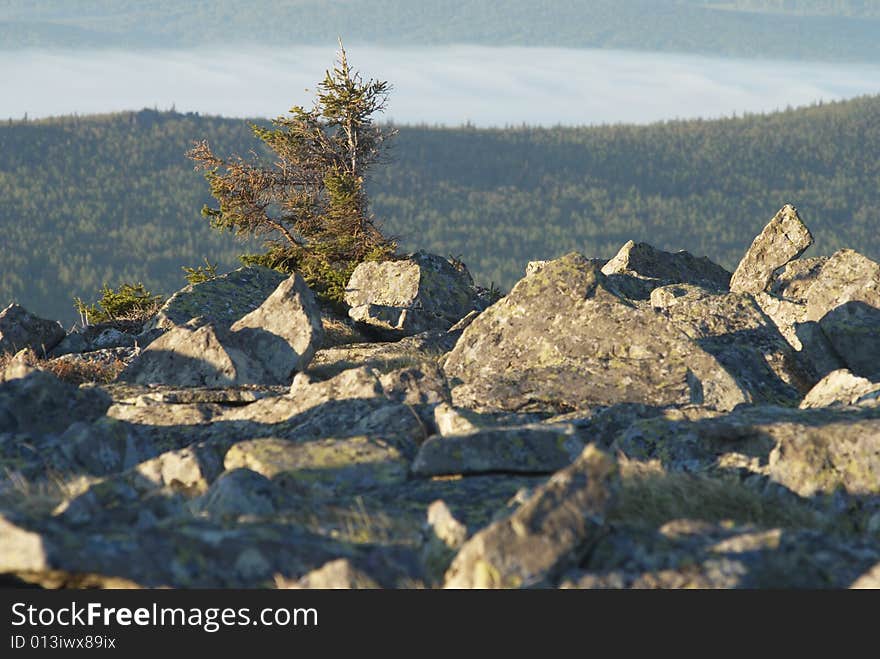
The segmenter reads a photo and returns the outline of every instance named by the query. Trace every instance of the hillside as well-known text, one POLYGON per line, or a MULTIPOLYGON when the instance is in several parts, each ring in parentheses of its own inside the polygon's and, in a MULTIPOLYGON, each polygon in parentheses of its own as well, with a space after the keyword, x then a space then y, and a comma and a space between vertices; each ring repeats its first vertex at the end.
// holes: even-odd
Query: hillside
POLYGON ((699 0, 557 0, 548 6, 523 0, 445 0, 419 4, 404 0, 353 0, 330 3, 319 0, 254 0, 244 12, 234 0, 194 0, 183 5, 175 0, 82 0, 74 11, 66 0, 45 0, 37 5, 29 0, 8 0, 0 5, 0 43, 5 48, 37 47, 42 48, 185 48, 222 43, 255 43, 278 46, 333 43, 340 33, 349 43, 365 42, 390 45, 450 44, 455 43, 657 50, 747 57, 860 60, 874 63, 880 55, 880 14, 868 3, 854 0, 839 2, 824 0, 745 0, 718 2, 699 0), (649 31, 631 29, 638 23, 652 26, 649 31))
MULTIPOLYGON (((752 237, 784 202, 795 203, 817 240, 810 254, 829 253, 848 244, 875 260, 880 254, 877 208, 880 195, 880 164, 874 156, 880 149, 880 96, 772 114, 714 121, 670 122, 648 126, 501 130, 402 128, 393 153, 394 161, 370 182, 374 212, 408 247, 461 256, 480 282, 509 286, 520 277, 527 260, 548 258, 576 249, 590 255, 610 257, 626 239, 638 238, 666 250, 688 249, 733 269, 752 237)), ((91 297, 103 284, 138 279, 157 292, 168 293, 185 284, 181 267, 197 265, 206 255, 223 269, 235 267, 237 255, 248 248, 209 230, 198 211, 208 199, 207 186, 183 155, 193 139, 208 138, 221 151, 244 152, 254 145, 243 121, 144 110, 132 113, 0 125, 0 301, 17 300, 35 312, 73 322, 72 296, 91 297)))

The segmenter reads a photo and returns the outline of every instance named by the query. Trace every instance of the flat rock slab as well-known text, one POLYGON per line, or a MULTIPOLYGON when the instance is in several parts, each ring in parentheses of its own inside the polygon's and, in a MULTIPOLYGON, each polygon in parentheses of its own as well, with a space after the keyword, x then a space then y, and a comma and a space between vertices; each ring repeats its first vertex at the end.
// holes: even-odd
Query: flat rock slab
POLYGON ((502 473, 552 473, 570 464, 580 453, 583 448, 583 441, 576 436, 573 426, 560 425, 556 427, 545 426, 484 430, 464 435, 430 438, 422 444, 412 466, 412 474, 423 477, 455 474, 502 473))
POLYGON ((23 574, 37 583, 58 573, 99 575, 98 583, 121 579, 145 587, 238 587, 271 586, 276 574, 299 576, 336 558, 356 555, 356 548, 311 533, 295 525, 265 523, 226 527, 203 520, 172 518, 164 524, 138 529, 119 527, 85 532, 56 520, 30 520, 0 513, 0 573, 23 574))
POLYGON ((785 205, 754 240, 734 272, 730 282, 730 290, 734 292, 751 293, 755 294, 766 291, 770 285, 774 272, 802 254, 813 242, 813 237, 798 215, 797 209, 790 205, 785 205))
POLYGON ((341 490, 360 491, 405 481, 410 463, 396 447, 381 440, 359 436, 336 439, 331 438, 302 442, 271 438, 250 440, 233 445, 226 454, 224 465, 226 469, 247 468, 275 481, 290 489, 314 495, 321 494, 331 495, 341 490))
POLYGON ((579 254, 571 254, 546 264, 540 271, 521 280, 508 295, 478 316, 464 331, 454 349, 445 358, 444 369, 450 381, 454 405, 485 411, 546 411, 558 413, 628 402, 665 406, 697 402, 727 410, 748 399, 744 391, 718 361, 689 338, 669 320, 651 310, 639 309, 612 291, 598 267, 579 254))
POLYGON ((665 524, 657 531, 617 528, 601 539, 583 568, 569 573, 561 581, 562 588, 669 589, 694 588, 707 589, 847 588, 852 586, 877 560, 880 544, 866 537, 839 537, 813 530, 762 529, 746 525, 716 524, 694 520, 676 520, 665 524))
POLYGON ((695 472, 745 470, 779 485, 803 497, 844 494, 860 497, 880 495, 880 408, 820 409, 799 410, 769 406, 742 407, 729 414, 721 414, 695 420, 660 417, 635 423, 618 437, 611 448, 633 459, 645 460, 658 459, 668 470, 695 472))

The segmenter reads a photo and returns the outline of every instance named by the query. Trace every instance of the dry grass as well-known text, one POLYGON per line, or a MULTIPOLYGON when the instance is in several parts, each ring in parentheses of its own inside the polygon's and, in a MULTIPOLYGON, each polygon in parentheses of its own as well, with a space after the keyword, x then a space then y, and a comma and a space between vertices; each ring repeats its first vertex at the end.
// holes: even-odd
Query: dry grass
MULTIPOLYGON (((52 373, 62 381, 75 385, 90 383, 104 384, 114 381, 118 375, 125 367, 125 363, 116 357, 106 360, 76 358, 75 356, 65 356, 53 359, 45 359, 30 350, 20 355, 19 359, 29 366, 45 370, 52 373)), ((8 353, 0 353, 0 373, 13 361, 14 356, 8 353)))
POLYGON ((47 516, 52 514, 59 504, 85 492, 97 479, 93 477, 79 476, 67 480, 56 474, 51 474, 45 479, 37 481, 28 480, 18 472, 6 469, 0 476, 0 509, 15 510, 33 516, 47 516))
POLYGON ((834 522, 805 503, 764 495, 735 478, 681 473, 669 473, 657 462, 646 463, 628 460, 623 456, 620 461, 623 484, 622 495, 609 520, 657 528, 667 522, 676 519, 692 519, 713 522, 731 521, 743 524, 751 524, 765 528, 814 528, 828 531, 834 522))
POLYGON ((322 323, 324 331, 324 339, 321 346, 322 349, 344 345, 367 342, 369 339, 360 332, 349 322, 339 317, 330 316, 326 314, 322 316, 322 323))

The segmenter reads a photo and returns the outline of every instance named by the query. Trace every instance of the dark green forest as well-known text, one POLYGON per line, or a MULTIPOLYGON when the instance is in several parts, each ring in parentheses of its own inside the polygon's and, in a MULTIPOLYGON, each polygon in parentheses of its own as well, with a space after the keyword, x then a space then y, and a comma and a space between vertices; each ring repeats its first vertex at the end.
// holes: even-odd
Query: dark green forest
MULTIPOLYGON (((402 127, 391 151, 392 163, 379 167, 369 185, 373 211, 389 233, 401 236, 403 247, 462 257, 480 283, 508 287, 520 277, 527 260, 549 258, 574 249, 592 256, 609 257, 629 238, 670 250, 686 249, 733 268, 754 236, 786 201, 796 205, 817 239, 811 254, 829 253, 845 245, 880 259, 880 97, 874 96, 771 114, 716 120, 673 121, 646 126, 498 129, 402 127)), ((237 266, 237 254, 254 249, 209 229, 199 210, 209 199, 207 184, 183 155, 195 139, 208 138, 219 153, 246 152, 257 145, 244 121, 146 110, 132 113, 0 124, 0 305, 15 299, 34 311, 73 323, 72 296, 93 300, 101 285, 140 280, 155 292, 169 293, 186 284, 181 266, 198 266, 206 256, 224 270, 237 266)))
POLYGON ((435 0, 427 3, 408 0, 254 0, 244 3, 233 0, 49 0, 5 0, 0 3, 0 48, 154 48, 225 47, 247 43, 277 46, 334 43, 339 34, 350 44, 366 42, 385 45, 472 44, 656 50, 746 57, 857 60, 876 62, 880 57, 880 12, 875 3, 862 0, 555 0, 537 3, 532 0, 435 0))

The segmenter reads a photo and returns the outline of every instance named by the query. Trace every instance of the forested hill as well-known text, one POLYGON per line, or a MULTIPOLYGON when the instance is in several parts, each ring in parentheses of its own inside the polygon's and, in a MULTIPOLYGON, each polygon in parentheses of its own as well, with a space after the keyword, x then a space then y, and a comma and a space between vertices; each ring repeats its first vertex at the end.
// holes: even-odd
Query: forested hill
POLYGON ((0 3, 0 48, 191 48, 253 44, 279 46, 334 43, 339 34, 348 42, 391 45, 466 44, 638 49, 768 58, 838 59, 876 62, 880 57, 880 14, 875 3, 864 0, 559 0, 537 3, 532 0, 436 0, 428 3, 409 0, 252 0, 243 4, 237 0, 67 0, 5 0, 0 3))
MULTIPOLYGON (((592 256, 610 256, 629 238, 670 250, 687 249, 733 268, 752 238, 785 202, 795 203, 817 240, 810 253, 827 253, 847 245, 877 259, 880 251, 880 97, 865 98, 762 116, 710 121, 677 121, 645 126, 502 130, 403 128, 395 143, 392 163, 377 171, 370 185, 374 212, 407 246, 462 257, 480 282, 509 286, 520 277, 528 260, 552 257, 574 249, 592 256)), ((222 152, 244 152, 255 146, 244 121, 144 111, 104 116, 0 124, 0 305, 16 299, 37 313, 73 321, 72 296, 93 297, 101 285, 140 279, 156 292, 169 293, 185 283, 181 267, 198 265, 205 256, 230 269, 246 246, 210 230, 198 210, 209 200, 206 184, 183 155, 193 140, 206 137, 222 152)))

